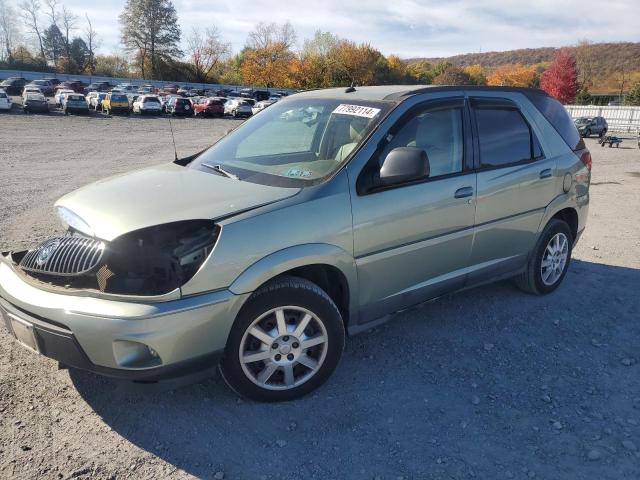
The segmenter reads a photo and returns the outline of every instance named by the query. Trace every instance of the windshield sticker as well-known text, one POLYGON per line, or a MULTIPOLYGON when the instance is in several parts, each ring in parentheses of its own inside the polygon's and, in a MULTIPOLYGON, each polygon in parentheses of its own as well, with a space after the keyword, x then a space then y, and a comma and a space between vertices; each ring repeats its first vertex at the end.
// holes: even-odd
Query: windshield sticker
POLYGON ((358 116, 371 119, 375 117, 380 111, 380 109, 370 107, 354 105, 345 104, 341 104, 331 113, 338 114, 342 114, 347 115, 358 116))
POLYGON ((294 168, 293 168, 286 172, 286 176, 291 177, 296 177, 307 178, 312 176, 312 172, 307 170, 302 170, 294 168))

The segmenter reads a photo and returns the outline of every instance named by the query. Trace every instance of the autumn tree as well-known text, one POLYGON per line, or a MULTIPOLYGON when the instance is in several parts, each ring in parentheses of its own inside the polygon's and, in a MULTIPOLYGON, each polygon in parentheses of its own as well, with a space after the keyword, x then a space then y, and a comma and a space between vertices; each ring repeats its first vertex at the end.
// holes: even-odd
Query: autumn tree
POLYGON ((487 78, 487 84, 491 86, 504 86, 527 87, 535 86, 537 74, 534 66, 526 66, 518 64, 514 65, 503 65, 498 67, 491 72, 487 78))
POLYGON ((376 75, 376 67, 381 53, 365 43, 359 45, 354 42, 347 40, 342 40, 332 48, 328 54, 330 67, 330 74, 333 85, 338 86, 355 84, 356 85, 369 85, 373 83, 376 75))
POLYGON ((209 78, 214 69, 218 69, 231 52, 231 44, 222 41, 217 27, 210 27, 203 31, 198 28, 194 28, 187 39, 187 52, 189 55, 191 71, 196 82, 205 83, 209 78))
POLYGON ((127 0, 125 7, 119 18, 121 29, 121 40, 127 51, 133 53, 137 58, 142 77, 145 78, 149 68, 152 78, 157 78, 158 66, 159 61, 171 59, 182 54, 179 47, 181 33, 175 8, 171 0, 127 0))
POLYGON ((407 71, 410 76, 416 83, 423 84, 427 85, 432 83, 434 76, 433 65, 429 62, 423 60, 419 61, 412 62, 407 65, 407 71))
POLYGON ((593 43, 588 40, 581 40, 574 49, 576 62, 576 66, 578 73, 578 84, 580 89, 587 91, 591 89, 593 85, 594 72, 595 66, 595 49, 593 43))
POLYGON ((241 70, 242 77, 245 83, 264 87, 285 86, 289 84, 289 72, 292 61, 296 58, 291 49, 297 37, 290 23, 286 21, 283 25, 259 23, 249 35, 246 46, 242 53, 243 56, 241 70))
POLYGON ((473 85, 473 81, 471 77, 463 69, 458 67, 450 66, 441 73, 433 78, 433 84, 438 85, 473 85))
POLYGON ((576 96, 578 88, 577 77, 576 63, 575 59, 567 49, 560 49, 555 53, 553 61, 547 70, 543 72, 540 78, 540 87, 549 94, 558 99, 561 103, 566 104, 573 102, 576 96))
POLYGON ((484 68, 479 64, 473 64, 475 65, 470 65, 463 68, 464 72, 469 76, 475 85, 487 85, 487 77, 484 68))

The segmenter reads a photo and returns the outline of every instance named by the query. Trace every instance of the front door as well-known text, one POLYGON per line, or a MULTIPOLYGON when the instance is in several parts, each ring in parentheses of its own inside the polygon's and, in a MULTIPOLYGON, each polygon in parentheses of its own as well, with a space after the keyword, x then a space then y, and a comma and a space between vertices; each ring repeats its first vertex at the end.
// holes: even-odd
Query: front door
POLYGON ((414 107, 396 123, 362 172, 349 172, 350 178, 362 183, 364 175, 368 179, 364 190, 358 185, 358 194, 352 197, 354 245, 359 284, 360 324, 366 322, 463 286, 465 279, 465 269, 469 264, 472 243, 475 206, 476 175, 471 168, 471 155, 468 112, 463 97, 422 103, 414 107), (375 177, 387 153, 395 147, 418 146, 426 151, 430 165, 430 175, 425 181, 386 188, 376 188, 375 177))

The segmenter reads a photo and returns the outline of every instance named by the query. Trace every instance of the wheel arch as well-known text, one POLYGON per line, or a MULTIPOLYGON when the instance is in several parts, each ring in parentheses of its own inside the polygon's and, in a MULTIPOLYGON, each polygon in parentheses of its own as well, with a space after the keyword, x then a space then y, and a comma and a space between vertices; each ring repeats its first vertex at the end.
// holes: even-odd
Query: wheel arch
POLYGON ((291 275, 306 279, 316 284, 330 296, 341 312, 346 328, 349 323, 357 322, 357 276, 355 260, 348 252, 334 245, 324 244, 306 244, 284 249, 264 257, 246 269, 230 286, 229 290, 236 294, 241 294, 253 292, 275 278, 286 275, 291 275))

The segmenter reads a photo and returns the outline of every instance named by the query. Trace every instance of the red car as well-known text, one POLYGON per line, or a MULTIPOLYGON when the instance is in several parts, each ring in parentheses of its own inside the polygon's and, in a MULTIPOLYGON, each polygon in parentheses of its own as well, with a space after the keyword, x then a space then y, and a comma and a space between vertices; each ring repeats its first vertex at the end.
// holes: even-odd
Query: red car
POLYGON ((207 117, 212 116, 224 116, 224 104, 226 99, 218 97, 212 97, 210 98, 201 98, 198 102, 193 105, 194 111, 194 116, 203 116, 207 117))

